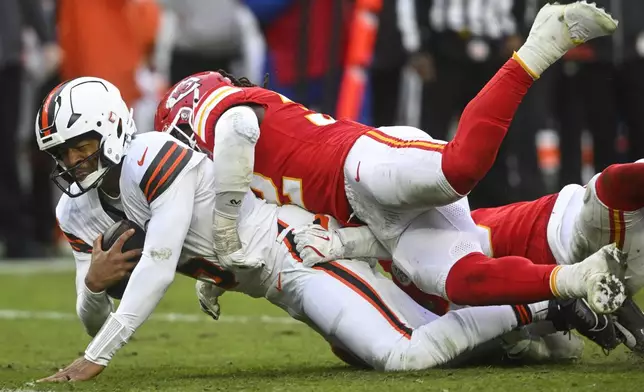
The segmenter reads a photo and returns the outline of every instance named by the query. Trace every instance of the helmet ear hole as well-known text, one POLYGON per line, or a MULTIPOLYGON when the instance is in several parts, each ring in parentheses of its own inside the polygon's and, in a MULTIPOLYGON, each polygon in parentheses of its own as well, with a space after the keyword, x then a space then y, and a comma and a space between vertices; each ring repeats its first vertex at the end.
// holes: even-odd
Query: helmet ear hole
POLYGON ((121 118, 117 127, 117 137, 120 139, 123 133, 122 120, 121 118))

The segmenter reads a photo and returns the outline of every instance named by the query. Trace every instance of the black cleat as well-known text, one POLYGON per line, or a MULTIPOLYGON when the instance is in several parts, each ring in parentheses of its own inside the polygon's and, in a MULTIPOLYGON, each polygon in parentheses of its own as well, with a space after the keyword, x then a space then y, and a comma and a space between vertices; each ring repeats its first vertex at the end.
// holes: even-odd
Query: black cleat
POLYGON ((547 320, 551 321, 556 329, 560 331, 568 331, 574 328, 579 333, 598 345, 606 351, 610 351, 622 343, 622 338, 618 333, 611 317, 607 315, 599 314, 595 313, 590 307, 585 299, 576 299, 572 300, 551 300, 547 320))
POLYGON ((630 350, 639 355, 644 356, 644 313, 630 297, 624 303, 612 316, 618 335, 620 335, 625 344, 630 350))

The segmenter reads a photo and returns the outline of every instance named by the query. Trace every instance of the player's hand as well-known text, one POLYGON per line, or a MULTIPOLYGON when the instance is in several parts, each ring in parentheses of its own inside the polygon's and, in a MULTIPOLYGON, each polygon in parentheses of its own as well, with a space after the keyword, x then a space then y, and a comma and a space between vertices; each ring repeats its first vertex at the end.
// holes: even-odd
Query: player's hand
POLYGON ((315 224, 309 224, 293 231, 296 248, 302 259, 305 266, 310 267, 322 263, 342 258, 345 252, 344 247, 337 230, 326 230, 321 225, 315 224))
POLYGON ((259 259, 247 256, 242 248, 242 244, 239 238, 236 225, 236 220, 222 216, 215 212, 214 227, 214 249, 217 255, 217 259, 224 268, 231 270, 238 270, 260 268, 265 265, 264 261, 259 259))
POLYGON ((262 260, 257 258, 247 256, 244 251, 241 249, 239 250, 227 255, 218 254, 217 258, 220 264, 225 268, 233 271, 238 270, 242 270, 255 269, 263 267, 266 263, 262 260))
POLYGON ((101 246, 103 236, 99 235, 94 242, 93 246, 91 262, 85 281, 87 288, 93 292, 100 292, 118 282, 130 272, 135 267, 136 263, 128 262, 129 259, 137 257, 141 255, 142 249, 136 249, 122 252, 122 248, 125 242, 135 233, 134 229, 130 229, 121 235, 109 250, 103 251, 101 246))
POLYGON ((199 281, 197 281, 195 287, 197 296, 201 310, 215 320, 218 320, 220 315, 220 306, 218 302, 218 299, 222 292, 220 288, 210 283, 199 281))
POLYGON ((101 373, 105 368, 105 366, 99 365, 88 360, 83 357, 77 359, 70 365, 65 368, 60 370, 54 375, 41 379, 37 380, 37 382, 57 382, 80 381, 85 381, 93 379, 101 373))

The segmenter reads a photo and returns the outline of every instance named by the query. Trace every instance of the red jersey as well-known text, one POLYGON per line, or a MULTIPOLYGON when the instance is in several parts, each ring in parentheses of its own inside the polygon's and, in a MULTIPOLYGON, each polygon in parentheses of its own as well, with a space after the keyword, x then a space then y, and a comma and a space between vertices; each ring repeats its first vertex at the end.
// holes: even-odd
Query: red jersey
POLYGON ((276 92, 257 87, 243 88, 226 85, 207 91, 201 98, 196 108, 192 127, 208 150, 213 151, 215 125, 222 114, 230 107, 249 104, 261 105, 266 111, 260 125, 260 135, 255 148, 254 176, 250 186, 258 196, 276 204, 295 204, 316 213, 330 214, 344 224, 348 221, 351 211, 345 192, 344 165, 347 154, 357 139, 373 128, 348 120, 336 120, 326 115, 314 112, 276 92))
POLYGON ((514 256, 521 256, 529 259, 536 264, 557 264, 548 243, 547 232, 548 223, 557 198, 559 194, 551 194, 530 202, 521 202, 495 208, 485 208, 475 210, 470 214, 477 225, 489 231, 492 255, 493 257, 514 256))

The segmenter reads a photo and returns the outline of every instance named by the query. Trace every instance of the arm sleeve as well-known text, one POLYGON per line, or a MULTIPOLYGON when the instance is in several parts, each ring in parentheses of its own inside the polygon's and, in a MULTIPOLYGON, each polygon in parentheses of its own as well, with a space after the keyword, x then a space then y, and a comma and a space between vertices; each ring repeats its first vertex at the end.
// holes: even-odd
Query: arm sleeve
POLYGON ((235 106, 222 114, 215 127, 215 139, 213 155, 213 160, 216 169, 215 184, 216 193, 215 202, 215 210, 217 214, 229 219, 236 219, 239 214, 239 209, 245 194, 249 191, 253 173, 255 148, 260 132, 258 119, 254 111, 249 106, 235 106))
POLYGON ((84 282, 91 263, 91 254, 75 252, 73 252, 76 264, 76 289, 77 295, 76 308, 77 314, 81 321, 87 333, 91 336, 95 336, 109 315, 113 310, 113 302, 106 293, 105 291, 95 293, 89 290, 84 282))
POLYGON ((118 310, 110 315, 100 331, 85 351, 85 358, 95 363, 106 366, 118 349, 126 343, 134 332, 150 315, 174 279, 176 268, 191 221, 198 176, 198 166, 189 170, 183 177, 176 180, 169 189, 151 203, 151 218, 148 224, 142 257, 131 276, 118 310))
POLYGON ((352 227, 339 229, 338 232, 341 241, 344 246, 344 258, 366 258, 391 259, 391 255, 379 242, 367 226, 362 226, 358 227, 352 227))

